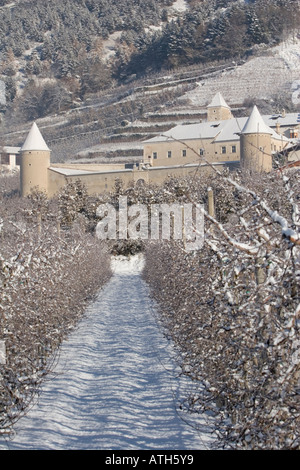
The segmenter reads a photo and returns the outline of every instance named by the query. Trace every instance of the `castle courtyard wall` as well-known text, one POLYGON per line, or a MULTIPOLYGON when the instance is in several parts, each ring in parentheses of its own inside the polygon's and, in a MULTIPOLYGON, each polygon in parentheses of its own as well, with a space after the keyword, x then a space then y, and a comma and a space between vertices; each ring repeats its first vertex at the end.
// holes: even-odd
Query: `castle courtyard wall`
MULTIPOLYGON (((162 185, 164 181, 170 177, 193 177, 196 173, 203 175, 211 174, 214 170, 209 165, 203 164, 199 166, 199 164, 190 164, 185 166, 181 165, 170 167, 151 167, 147 169, 125 169, 121 171, 101 172, 77 174, 63 174, 52 168, 48 170, 48 197, 53 197, 68 183, 75 182, 79 180, 85 185, 88 195, 93 195, 102 194, 106 192, 113 191, 115 187, 116 180, 121 179, 125 188, 133 184, 153 184, 162 185)), ((232 162, 219 162, 218 169, 225 166, 236 167, 239 163, 234 161, 232 162)))

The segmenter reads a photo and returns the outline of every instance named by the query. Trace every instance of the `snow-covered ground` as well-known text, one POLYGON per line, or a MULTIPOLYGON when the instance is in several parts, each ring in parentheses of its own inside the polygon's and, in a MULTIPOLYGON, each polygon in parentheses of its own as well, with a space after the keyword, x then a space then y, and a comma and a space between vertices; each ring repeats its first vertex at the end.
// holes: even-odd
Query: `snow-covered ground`
POLYGON ((5 84, 3 80, 0 80, 0 103, 1 105, 5 105, 6 104, 5 89, 5 84))
POLYGON ((186 0, 176 0, 174 4, 170 8, 176 12, 180 13, 186 11, 188 9, 188 5, 186 0))
MULTIPOLYGON (((293 100, 297 99, 293 88, 300 76, 300 39, 292 37, 286 41, 275 47, 268 49, 265 55, 252 58, 242 65, 237 65, 219 75, 200 82, 197 88, 186 93, 183 97, 184 99, 188 98, 191 105, 198 106, 203 106, 210 101, 217 92, 221 92, 228 104, 242 104, 245 99, 268 99, 278 93, 286 92, 291 93, 293 100)), ((295 100, 293 104, 298 104, 295 100)))
POLYGON ((143 148, 143 143, 139 141, 131 141, 127 142, 115 142, 117 143, 112 142, 104 143, 89 147, 86 149, 77 153, 78 157, 84 157, 89 155, 89 153, 97 152, 101 151, 105 152, 106 150, 107 152, 115 150, 122 150, 135 149, 142 150, 143 148))
POLYGON ((209 431, 208 417, 190 415, 178 408, 179 399, 186 391, 195 386, 189 380, 178 375, 179 369, 174 359, 174 347, 166 338, 155 317, 155 307, 149 296, 148 288, 140 276, 143 265, 143 257, 137 256, 130 258, 116 258, 111 261, 114 274, 109 283, 105 286, 76 329, 62 346, 57 366, 43 386, 38 400, 15 427, 15 437, 11 440, 0 440, 0 449, 65 449, 132 450, 183 449, 190 450, 205 449, 214 444, 209 431))

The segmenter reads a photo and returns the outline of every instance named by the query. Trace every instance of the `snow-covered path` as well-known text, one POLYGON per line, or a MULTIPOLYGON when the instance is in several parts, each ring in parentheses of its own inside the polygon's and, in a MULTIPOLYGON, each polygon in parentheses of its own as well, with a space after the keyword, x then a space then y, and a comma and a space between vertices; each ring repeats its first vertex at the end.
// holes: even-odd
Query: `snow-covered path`
POLYGON ((0 440, 0 449, 91 449, 112 450, 149 449, 190 450, 207 448, 209 439, 205 432, 207 420, 203 421, 203 432, 197 430, 185 420, 192 417, 180 414, 176 408, 176 400, 183 387, 190 386, 176 375, 178 371, 172 357, 173 346, 167 340, 158 326, 153 315, 153 305, 148 295, 148 288, 139 274, 140 263, 119 261, 115 263, 115 274, 101 292, 76 329, 62 346, 58 363, 51 380, 47 380, 42 388, 39 400, 15 426, 16 435, 12 441, 0 440))

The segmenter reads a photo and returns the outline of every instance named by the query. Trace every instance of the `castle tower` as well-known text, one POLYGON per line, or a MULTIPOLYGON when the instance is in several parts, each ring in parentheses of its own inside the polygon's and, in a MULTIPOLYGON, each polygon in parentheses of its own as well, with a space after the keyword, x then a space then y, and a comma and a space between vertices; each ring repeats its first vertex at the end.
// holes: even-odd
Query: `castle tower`
POLYGON ((271 136, 273 133, 271 128, 266 125, 256 106, 255 105, 240 135, 240 155, 241 167, 258 172, 268 172, 272 170, 271 140, 271 136))
POLYGON ((217 93, 214 97, 211 102, 207 107, 207 121, 224 120, 230 119, 233 117, 231 111, 230 107, 229 107, 221 94, 222 93, 217 93))
POLYGON ((20 170, 20 182, 21 196, 23 197, 30 194, 32 189, 36 188, 47 193, 48 187, 48 169, 50 166, 50 154, 51 152, 44 140, 35 122, 33 124, 21 149, 20 170))

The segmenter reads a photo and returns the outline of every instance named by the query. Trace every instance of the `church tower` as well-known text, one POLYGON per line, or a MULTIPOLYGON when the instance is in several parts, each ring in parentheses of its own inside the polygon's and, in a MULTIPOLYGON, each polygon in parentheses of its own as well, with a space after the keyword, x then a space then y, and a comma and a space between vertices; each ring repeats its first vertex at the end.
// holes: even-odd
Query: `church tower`
POLYGON ((233 117, 231 111, 230 107, 228 106, 221 93, 217 93, 214 97, 211 102, 207 107, 207 122, 231 119, 233 117))
POLYGON ((270 172, 272 168, 271 141, 271 137, 273 133, 271 128, 266 125, 256 106, 255 105, 240 135, 240 155, 241 167, 258 172, 270 172))
POLYGON ((34 188, 47 192, 48 188, 48 169, 50 166, 50 154, 51 152, 44 140, 35 122, 33 124, 21 149, 20 170, 20 182, 21 196, 23 197, 30 194, 34 188))

